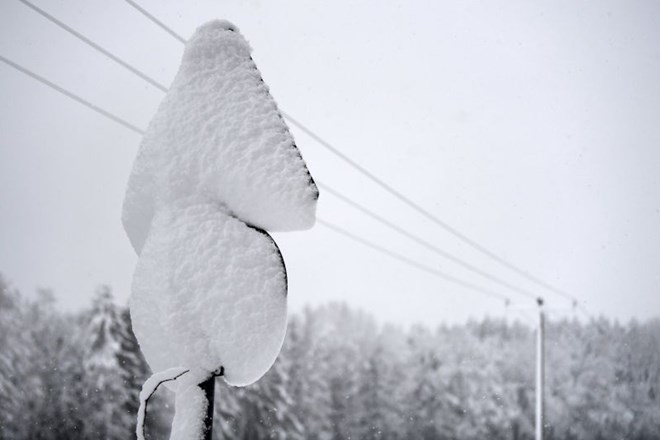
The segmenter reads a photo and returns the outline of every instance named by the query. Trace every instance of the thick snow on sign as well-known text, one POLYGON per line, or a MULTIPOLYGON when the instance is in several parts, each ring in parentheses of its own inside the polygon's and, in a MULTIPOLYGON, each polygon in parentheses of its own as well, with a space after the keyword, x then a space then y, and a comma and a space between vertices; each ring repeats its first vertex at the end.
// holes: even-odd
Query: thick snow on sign
MULTIPOLYGON (((199 28, 186 46, 180 70, 146 132, 132 170, 124 202, 122 221, 139 258, 133 280, 130 306, 134 332, 153 371, 165 374, 187 372, 175 380, 164 379, 177 393, 176 413, 172 431, 172 439, 198 439, 202 434, 204 412, 208 402, 197 385, 221 370, 228 384, 243 386, 258 380, 274 363, 285 335, 287 282, 284 263, 277 246, 265 230, 285 231, 312 227, 315 217, 317 189, 270 94, 250 56, 250 47, 234 26, 224 21, 214 21, 199 28)), ((148 395, 162 375, 157 374, 145 384, 140 422, 144 420, 148 395)), ((144 434, 139 423, 138 436, 144 434)))
POLYGON ((291 230, 311 227, 314 222, 318 191, 273 100, 250 55, 250 47, 236 27, 225 21, 214 21, 201 26, 187 43, 179 72, 148 128, 135 161, 124 201, 123 224, 131 241, 140 257, 132 285, 131 310, 136 336, 154 372, 173 367, 199 368, 212 372, 222 366, 229 384, 244 385, 256 381, 273 363, 281 347, 286 325, 286 271, 277 247, 265 230, 291 230))
POLYGON ((141 255, 134 275, 130 307, 134 330, 146 359, 155 372, 179 366, 211 372, 223 366, 226 381, 234 385, 245 385, 254 382, 268 370, 278 355, 284 337, 286 324, 286 274, 281 256, 273 240, 265 233, 254 229, 227 214, 216 203, 188 203, 169 209, 160 209, 154 218, 150 233, 141 255))
POLYGON ((123 223, 134 247, 139 254, 149 231, 153 215, 160 205, 167 204, 192 194, 224 204, 232 214, 246 223, 270 231, 284 231, 310 228, 313 224, 318 191, 303 161, 291 135, 250 55, 251 48, 236 27, 225 21, 213 21, 200 27, 186 45, 180 69, 171 87, 147 130, 132 170, 124 203, 123 223))

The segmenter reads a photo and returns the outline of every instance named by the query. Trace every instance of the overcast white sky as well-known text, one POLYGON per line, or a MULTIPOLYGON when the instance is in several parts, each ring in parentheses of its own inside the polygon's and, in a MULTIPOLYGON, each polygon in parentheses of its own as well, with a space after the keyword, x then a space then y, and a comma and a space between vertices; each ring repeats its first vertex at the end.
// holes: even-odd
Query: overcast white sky
MULTIPOLYGON (((468 2, 406 1, 171 1, 141 0, 141 4, 186 37, 209 18, 233 20, 252 45, 254 58, 279 105, 345 153, 451 225, 525 269, 575 295, 594 313, 624 319, 660 316, 660 25, 660 3, 653 1, 468 2)), ((140 137, 0 63, 0 272, 26 294, 39 286, 54 288, 64 308, 88 305, 96 284, 109 283, 120 301, 127 301, 136 258, 119 222, 124 188, 140 137)), ((288 264, 291 308, 342 299, 387 321, 435 323, 505 313, 502 303, 427 275, 317 226, 310 231, 274 235, 288 264)), ((0 52, 139 126, 145 128, 163 94, 68 35, 15 0, 0 1, 0 52)), ((41 7, 167 85, 177 70, 183 47, 121 0, 34 0, 41 7)), ((553 307, 569 307, 566 301, 523 280, 424 220, 292 127, 313 176, 450 252, 502 277, 547 297, 553 307)), ((526 306, 530 301, 479 278, 362 216, 327 193, 321 193, 319 216, 423 263, 499 291, 526 306)))

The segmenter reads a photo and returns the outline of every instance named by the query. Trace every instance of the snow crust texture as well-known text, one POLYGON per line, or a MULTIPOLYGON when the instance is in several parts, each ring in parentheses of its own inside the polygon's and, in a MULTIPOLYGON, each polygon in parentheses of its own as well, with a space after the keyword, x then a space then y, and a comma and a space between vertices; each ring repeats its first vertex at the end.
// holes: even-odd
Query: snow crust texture
POLYGON ((230 216, 215 204, 201 203, 159 210, 153 220, 150 233, 137 265, 133 281, 130 307, 134 330, 146 359, 155 372, 177 366, 202 368, 210 373, 223 365, 226 380, 233 385, 246 385, 255 381, 269 369, 280 350, 286 328, 286 276, 282 258, 273 240, 266 234, 252 228, 230 216))
MULTIPOLYGON (((145 134, 130 175, 122 213, 124 227, 139 258, 133 280, 130 306, 133 328, 146 359, 155 372, 177 367, 211 373, 223 366, 225 380, 232 385, 243 386, 258 380, 271 367, 279 352, 285 335, 287 280, 283 259, 275 243, 266 231, 284 231, 309 228, 314 224, 318 190, 271 95, 250 55, 251 48, 234 25, 225 21, 213 21, 200 27, 187 43, 179 71, 145 134)), ((196 391, 190 391, 190 402, 197 402, 196 391)))
POLYGON ((157 208, 193 194, 224 204, 231 213, 247 223, 267 231, 286 231, 310 228, 314 222, 318 190, 270 93, 250 55, 250 46, 234 26, 225 21, 213 21, 200 27, 187 44, 180 69, 170 89, 160 106, 145 135, 131 174, 124 204, 123 217, 124 226, 136 251, 140 253, 149 231, 151 220, 157 208))

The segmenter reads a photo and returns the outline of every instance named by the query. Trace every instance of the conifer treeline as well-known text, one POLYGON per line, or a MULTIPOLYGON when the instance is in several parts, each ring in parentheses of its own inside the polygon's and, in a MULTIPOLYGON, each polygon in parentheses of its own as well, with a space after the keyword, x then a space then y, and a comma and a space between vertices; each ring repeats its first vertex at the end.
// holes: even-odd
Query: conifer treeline
MULTIPOLYGON (((335 303, 291 316, 284 349, 274 367, 256 385, 239 389, 217 383, 215 437, 226 439, 533 439, 534 332, 526 325, 491 319, 454 326, 442 326, 433 330, 420 326, 406 330, 392 326, 380 326, 368 315, 335 303)), ((33 301, 23 297, 0 280, 0 439, 133 439, 140 386, 149 373, 133 335, 127 310, 115 304, 108 288, 100 287, 90 308, 74 315, 58 312, 51 292, 42 290, 33 301)), ((605 320, 589 324, 564 320, 548 325, 547 418, 546 439, 660 439, 660 320, 622 325, 605 320)), ((148 438, 167 438, 172 415, 171 395, 161 390, 149 404, 148 438)))

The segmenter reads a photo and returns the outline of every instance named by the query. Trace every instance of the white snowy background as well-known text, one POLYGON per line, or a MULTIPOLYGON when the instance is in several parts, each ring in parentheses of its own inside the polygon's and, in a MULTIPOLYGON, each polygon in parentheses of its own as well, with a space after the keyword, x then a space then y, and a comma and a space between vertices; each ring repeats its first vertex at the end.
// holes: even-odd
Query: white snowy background
MULTIPOLYGON (((185 37, 210 18, 227 18, 236 23, 255 49, 253 55, 278 105, 336 147, 459 230, 540 277, 576 295, 593 313, 619 319, 656 317, 660 311, 660 135, 660 50, 659 3, 648 1, 473 2, 171 1, 143 0, 141 4, 185 37)), ((110 284, 119 302, 126 302, 136 258, 120 224, 121 201, 140 137, 4 65, 0 65, 0 272, 24 293, 43 285, 54 288, 64 308, 77 309, 88 303, 98 283, 110 284)), ((308 232, 276 234, 289 271, 291 310, 338 299, 367 310, 383 321, 436 323, 504 313, 504 305, 405 266, 319 226, 308 232)), ((71 37, 17 1, 0 2, 0 52, 143 128, 147 125, 163 94, 71 37)), ((80 0, 34 2, 159 81, 169 84, 179 64, 183 46, 121 1, 80 0)), ((450 252, 522 286, 536 288, 424 221, 292 126, 297 143, 314 177, 450 252)), ((318 216, 421 262, 487 286, 484 280, 397 236, 322 191, 318 216)), ((570 305, 559 297, 540 291, 558 308, 570 305)))

